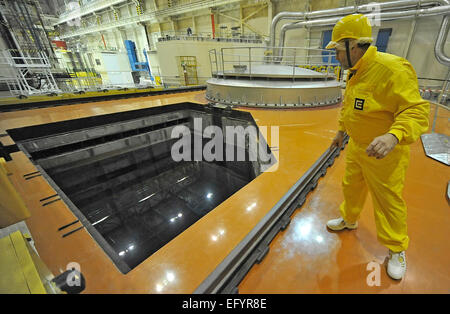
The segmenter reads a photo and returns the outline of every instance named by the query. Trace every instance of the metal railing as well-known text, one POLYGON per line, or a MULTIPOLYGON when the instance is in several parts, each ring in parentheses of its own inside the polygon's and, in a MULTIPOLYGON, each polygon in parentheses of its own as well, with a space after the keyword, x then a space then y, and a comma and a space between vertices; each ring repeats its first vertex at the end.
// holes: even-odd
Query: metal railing
POLYGON ((165 31, 163 32, 154 32, 150 34, 151 46, 151 51, 156 51, 156 43, 185 40, 183 41, 198 41, 221 42, 232 42, 237 43, 258 44, 262 44, 262 39, 256 36, 252 35, 238 36, 240 37, 232 36, 225 37, 221 36, 215 36, 213 39, 213 35, 211 32, 207 32, 193 33, 189 35, 183 31, 165 31))
MULTIPOLYGON (((61 8, 59 13, 61 19, 71 17, 75 14, 80 14, 85 15, 107 8, 111 8, 111 6, 121 4, 125 2, 130 5, 135 4, 131 1, 127 0, 96 0, 88 2, 81 1, 78 6, 66 6, 61 8)), ((171 8, 182 5, 190 5, 197 2, 201 2, 198 0, 174 0, 163 2, 158 4, 158 10, 161 10, 171 8)))
POLYGON ((420 93, 422 98, 428 100, 441 104, 448 107, 450 100, 450 80, 448 79, 421 78, 418 78, 419 88, 420 93))
POLYGON ((63 12, 60 13, 59 20, 58 22, 66 21, 71 19, 76 18, 107 8, 111 7, 112 5, 116 5, 123 2, 125 2, 128 0, 95 0, 97 1, 92 1, 88 3, 81 3, 81 5, 76 1, 71 1, 77 5, 66 6, 62 8, 63 12))
MULTIPOLYGON (((172 16, 181 14, 185 14, 190 12, 217 6, 228 4, 235 2, 239 2, 241 0, 195 0, 197 1, 192 1, 175 4, 169 7, 159 6, 157 10, 152 10, 152 9, 144 11, 141 15, 135 15, 125 18, 121 18, 117 21, 111 22, 104 24, 86 28, 78 28, 74 31, 64 34, 60 36, 62 39, 105 30, 128 25, 138 22, 144 22, 157 23, 164 17, 172 16)), ((58 22, 55 24, 61 24, 73 19, 78 18, 86 14, 82 7, 79 14, 77 11, 73 11, 66 16, 60 17, 58 22)), ((114 3, 109 3, 108 6, 109 7, 114 3)))
POLYGON ((159 42, 177 40, 200 41, 219 41, 228 42, 251 43, 262 43, 262 39, 257 35, 252 34, 250 35, 244 35, 234 36, 230 33, 228 34, 224 34, 216 33, 214 38, 212 32, 203 32, 197 33, 187 34, 187 32, 177 31, 166 31, 164 32, 152 33, 153 40, 154 42, 158 41, 159 42))
POLYGON ((341 67, 337 61, 333 62, 334 53, 329 50, 312 48, 294 47, 283 47, 284 57, 282 60, 278 55, 272 55, 273 48, 267 47, 234 47, 232 48, 221 48, 219 53, 216 49, 209 50, 209 55, 212 77, 245 76, 252 78, 261 74, 256 69, 261 65, 268 65, 272 64, 292 67, 292 72, 273 73, 273 74, 294 80, 298 77, 296 71, 298 67, 312 70, 322 74, 322 79, 337 79, 342 80, 341 67))
POLYGON ((27 96, 36 94, 55 93, 60 91, 52 74, 51 69, 52 67, 46 54, 41 51, 35 51, 33 54, 26 51, 6 49, 8 50, 1 50, 0 53, 1 76, 0 81, 6 83, 10 91, 11 95, 27 96))
POLYGON ((5 65, 9 65, 10 67, 23 68, 52 68, 48 58, 45 53, 41 51, 37 51, 34 53, 29 53, 24 50, 23 51, 8 49, 4 50, 0 50, 0 64, 5 65))

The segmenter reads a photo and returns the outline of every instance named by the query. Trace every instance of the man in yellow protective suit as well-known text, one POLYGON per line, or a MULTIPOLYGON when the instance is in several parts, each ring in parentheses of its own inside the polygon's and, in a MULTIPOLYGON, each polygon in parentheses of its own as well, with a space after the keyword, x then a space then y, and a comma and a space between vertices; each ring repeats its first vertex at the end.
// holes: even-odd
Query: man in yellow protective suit
POLYGON ((336 57, 344 69, 349 70, 344 98, 339 120, 339 130, 331 146, 341 146, 346 132, 350 137, 346 153, 346 167, 343 183, 344 200, 340 207, 341 217, 327 222, 327 226, 332 230, 355 229, 368 192, 372 195, 378 241, 389 249, 389 260, 386 273, 393 279, 402 279, 406 271, 406 259, 405 252, 408 246, 409 238, 407 234, 407 208, 402 196, 406 169, 409 163, 409 145, 417 140, 421 134, 428 130, 429 103, 421 98, 418 88, 417 76, 411 64, 403 58, 390 54, 378 52, 376 46, 369 46, 372 41, 372 30, 368 18, 360 14, 352 14, 341 19, 333 28, 332 40, 325 48, 336 50, 336 57))

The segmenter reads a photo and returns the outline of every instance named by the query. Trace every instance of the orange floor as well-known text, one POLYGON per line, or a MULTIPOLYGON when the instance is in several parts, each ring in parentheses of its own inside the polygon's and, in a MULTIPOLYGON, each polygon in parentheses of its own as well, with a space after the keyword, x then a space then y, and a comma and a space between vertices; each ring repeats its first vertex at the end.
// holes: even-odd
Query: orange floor
MULTIPOLYGON (((12 173, 11 178, 33 215, 26 221, 41 257, 55 275, 62 272, 70 262, 78 262, 87 282, 86 293, 192 293, 201 283, 329 146, 336 130, 339 106, 313 110, 248 110, 260 126, 276 125, 280 128, 277 171, 262 174, 126 275, 121 274, 96 243, 84 229, 65 238, 56 229, 77 219, 61 201, 42 208, 39 200, 55 193, 42 177, 24 180, 22 175, 36 170, 22 153, 13 153, 13 162, 7 163, 12 173), (246 209, 253 203, 257 204, 250 212, 246 209)), ((449 168, 425 156, 420 140, 412 145, 411 162, 406 181, 404 195, 409 209, 408 216, 410 247, 407 253, 409 271, 402 281, 396 282, 388 278, 381 266, 381 286, 367 286, 367 264, 372 261, 385 263, 386 249, 377 243, 371 201, 367 201, 358 230, 334 234, 326 229, 325 221, 338 215, 338 206, 342 199, 340 184, 344 169, 345 151, 336 161, 302 207, 295 212, 290 225, 284 232, 278 234, 271 244, 269 253, 261 264, 254 266, 239 286, 240 293, 340 293, 353 292, 446 293, 450 292, 449 243, 449 205, 445 198, 447 183, 450 178, 449 168)), ((147 97, 116 101, 109 101, 16 112, 0 113, 0 134, 11 128, 187 101, 205 103, 204 91, 147 97)), ((436 132, 450 134, 448 119, 450 113, 440 108, 436 132)), ((11 138, 2 137, 3 144, 11 144, 11 138)))

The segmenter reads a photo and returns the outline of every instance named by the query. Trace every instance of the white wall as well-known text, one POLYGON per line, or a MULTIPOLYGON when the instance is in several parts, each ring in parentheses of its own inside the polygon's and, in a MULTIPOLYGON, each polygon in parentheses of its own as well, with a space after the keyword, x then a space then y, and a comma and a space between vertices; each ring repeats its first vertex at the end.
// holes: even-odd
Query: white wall
MULTIPOLYGON (((203 42, 199 41, 186 41, 182 40, 178 41, 173 41, 161 42, 157 44, 158 58, 161 74, 163 76, 179 76, 178 61, 177 56, 196 56, 197 64, 197 77, 204 79, 211 77, 211 69, 209 56, 208 52, 212 49, 216 49, 217 53, 220 53, 220 48, 231 47, 248 47, 250 44, 243 43, 221 42, 207 41, 203 42)), ((263 45, 251 44, 251 46, 258 46, 263 47, 263 45)))
MULTIPOLYGON (((436 58, 434 52, 434 48, 439 28, 442 18, 439 17, 418 18, 416 32, 412 41, 410 51, 407 58, 413 65, 417 73, 418 77, 423 77, 445 79, 449 68, 439 63, 436 58)), ((444 50, 447 56, 450 55, 450 42, 447 36, 447 38, 444 50)), ((395 42, 396 38, 392 38, 392 42, 395 42)))

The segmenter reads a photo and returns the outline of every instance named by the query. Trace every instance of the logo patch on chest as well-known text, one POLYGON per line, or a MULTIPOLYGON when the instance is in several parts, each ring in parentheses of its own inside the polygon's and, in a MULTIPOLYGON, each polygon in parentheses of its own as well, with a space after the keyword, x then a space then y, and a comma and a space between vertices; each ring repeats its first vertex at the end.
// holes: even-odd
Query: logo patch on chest
POLYGON ((358 110, 363 110, 365 100, 364 99, 356 98, 355 99, 354 108, 358 110))

